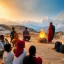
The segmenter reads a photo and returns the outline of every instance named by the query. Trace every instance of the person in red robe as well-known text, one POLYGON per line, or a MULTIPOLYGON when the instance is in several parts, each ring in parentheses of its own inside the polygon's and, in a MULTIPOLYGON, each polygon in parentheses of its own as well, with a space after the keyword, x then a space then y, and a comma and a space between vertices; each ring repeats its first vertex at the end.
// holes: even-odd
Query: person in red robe
POLYGON ((52 42, 53 32, 52 27, 52 23, 50 23, 50 25, 48 29, 48 42, 52 42))

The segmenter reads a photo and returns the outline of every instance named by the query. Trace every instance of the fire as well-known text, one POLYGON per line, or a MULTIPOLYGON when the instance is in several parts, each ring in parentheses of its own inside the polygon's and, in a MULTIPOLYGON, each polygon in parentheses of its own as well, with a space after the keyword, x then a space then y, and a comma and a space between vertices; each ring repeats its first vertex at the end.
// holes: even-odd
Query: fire
POLYGON ((46 34, 42 28, 40 31, 39 37, 42 38, 46 38, 46 34))

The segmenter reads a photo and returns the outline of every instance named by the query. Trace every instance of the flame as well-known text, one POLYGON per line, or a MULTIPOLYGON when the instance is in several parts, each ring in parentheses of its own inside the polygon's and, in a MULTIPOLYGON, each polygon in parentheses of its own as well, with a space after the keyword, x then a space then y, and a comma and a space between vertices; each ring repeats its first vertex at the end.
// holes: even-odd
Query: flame
POLYGON ((46 38, 46 34, 42 28, 40 31, 39 37, 42 38, 46 38))

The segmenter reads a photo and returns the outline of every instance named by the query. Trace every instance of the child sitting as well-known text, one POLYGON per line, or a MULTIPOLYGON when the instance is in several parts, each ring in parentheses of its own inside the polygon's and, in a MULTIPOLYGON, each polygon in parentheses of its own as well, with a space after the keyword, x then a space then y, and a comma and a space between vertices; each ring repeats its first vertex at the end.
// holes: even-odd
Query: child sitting
POLYGON ((11 44, 5 44, 4 49, 5 51, 3 55, 3 63, 6 64, 12 64, 12 63, 14 56, 15 55, 11 52, 12 48, 11 50, 11 44))
POLYGON ((23 64, 42 64, 42 59, 40 57, 36 58, 36 47, 32 45, 29 49, 29 55, 27 57, 26 55, 23 61, 23 64))

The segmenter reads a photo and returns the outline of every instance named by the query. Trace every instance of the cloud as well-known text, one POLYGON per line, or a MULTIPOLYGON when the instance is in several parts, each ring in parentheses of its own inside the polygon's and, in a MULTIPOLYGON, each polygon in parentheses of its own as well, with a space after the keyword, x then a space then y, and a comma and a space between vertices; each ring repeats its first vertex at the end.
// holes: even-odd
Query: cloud
POLYGON ((43 20, 41 21, 48 21, 49 17, 47 16, 43 17, 43 20))
POLYGON ((14 4, 16 1, 16 5, 19 6, 20 6, 20 8, 25 10, 30 11, 34 10, 37 6, 39 2, 39 0, 15 0, 14 4))

